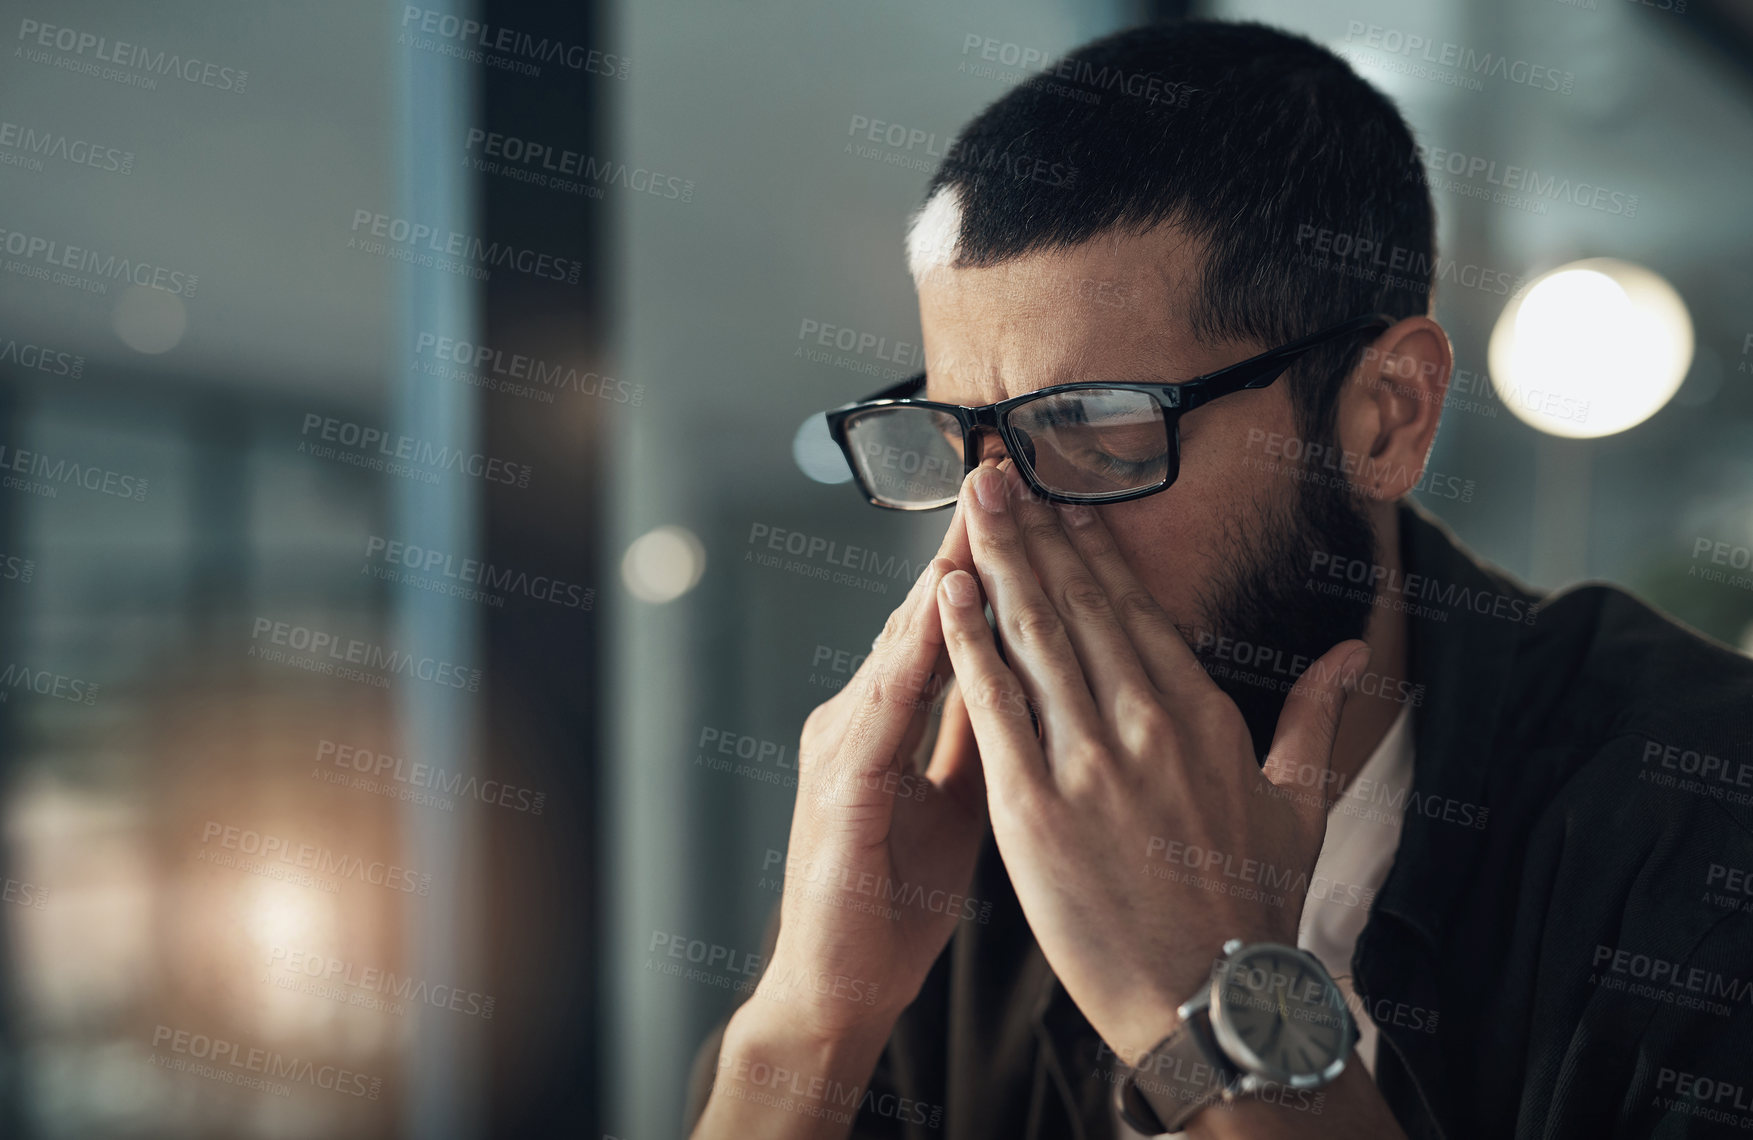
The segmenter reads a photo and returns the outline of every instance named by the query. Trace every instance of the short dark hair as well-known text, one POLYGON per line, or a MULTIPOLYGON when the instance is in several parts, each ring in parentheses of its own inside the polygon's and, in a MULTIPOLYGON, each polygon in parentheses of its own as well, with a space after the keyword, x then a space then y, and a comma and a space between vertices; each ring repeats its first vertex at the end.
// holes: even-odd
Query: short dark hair
MULTIPOLYGON (((1307 39, 1259 24, 1189 21, 1130 29, 1085 45, 997 100, 964 128, 931 182, 926 199, 945 186, 956 190, 962 212, 953 265, 986 267, 1029 253, 1074 246, 1107 231, 1171 224, 1205 242, 1206 257, 1190 316, 1195 334, 1206 340, 1253 339, 1269 347, 1367 312, 1404 316, 1429 313, 1434 249, 1433 208, 1410 130, 1394 104, 1331 52, 1307 39), (1316 255, 1323 232, 1326 250, 1382 250, 1382 257, 1316 255), (1042 158, 1064 174, 1053 179, 1017 175, 1042 167, 1042 158), (1410 268, 1383 273, 1389 263, 1410 268)), ((1326 439, 1332 430, 1339 387, 1366 343, 1353 337, 1307 358, 1288 378, 1300 428, 1308 438, 1326 439)))

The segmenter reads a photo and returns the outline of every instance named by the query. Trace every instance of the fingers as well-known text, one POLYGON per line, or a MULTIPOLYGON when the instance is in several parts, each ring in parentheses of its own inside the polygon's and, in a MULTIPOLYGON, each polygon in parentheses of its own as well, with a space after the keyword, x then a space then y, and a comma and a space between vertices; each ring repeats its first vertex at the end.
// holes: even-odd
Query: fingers
POLYGON ((895 611, 864 663, 847 685, 853 690, 840 752, 853 748, 862 755, 861 767, 889 766, 916 717, 920 716, 929 700, 925 698, 944 640, 937 612, 936 586, 945 574, 957 568, 949 559, 934 558, 926 567, 904 605, 895 611))
MULTIPOLYGON (((873 677, 897 667, 895 648, 916 626, 916 620, 923 615, 936 622, 935 584, 941 573, 934 577, 929 563, 913 584, 900 605, 892 612, 868 654, 840 692, 823 704, 827 709, 819 739, 830 749, 838 746, 854 714, 862 706, 859 697, 873 677)), ((937 555, 963 568, 973 567, 963 513, 958 504, 937 555)), ((941 658, 941 641, 940 637, 931 672, 920 686, 921 691, 934 694, 947 675, 947 662, 941 658)))
POLYGON ((987 781, 1014 788, 1046 778, 1045 761, 1029 715, 1028 700, 1020 680, 1000 657, 992 631, 980 605, 980 591, 973 576, 960 570, 947 574, 937 591, 947 649, 957 677, 958 704, 965 704, 966 715, 977 738, 986 745, 979 750, 979 763, 987 781))
MULTIPOLYGON (((1280 788, 1325 788, 1338 724, 1346 699, 1369 660, 1370 650, 1366 643, 1352 639, 1329 650, 1302 674, 1285 701, 1262 772, 1271 783, 1280 788)), ((1323 826, 1327 812, 1324 797, 1292 796, 1290 801, 1307 822, 1323 826)))
POLYGON ((1091 692, 1058 611, 1042 591, 1028 558, 1013 513, 1008 472, 984 465, 972 472, 962 487, 962 509, 967 515, 970 544, 980 581, 990 599, 1004 643, 1006 662, 1038 709, 1049 750, 1062 757, 1072 755, 1077 742, 1102 738, 1102 729, 1091 692))
POLYGON ((957 685, 952 683, 947 693, 938 735, 925 776, 935 787, 958 802, 971 816, 984 817, 986 807, 985 783, 975 734, 968 710, 957 685))
POLYGON ((1093 695, 1110 723, 1117 723, 1130 704, 1121 702, 1122 694, 1149 690, 1154 697, 1154 686, 1108 594, 1071 543, 1060 511, 1047 501, 1033 494, 1012 468, 1010 473, 1011 503, 1026 553, 1043 591, 1059 613, 1093 695))
POLYGON ((925 710, 947 676, 935 590, 943 575, 961 565, 972 566, 963 508, 958 503, 940 546, 939 556, 928 563, 900 606, 892 613, 868 655, 840 695, 844 699, 832 722, 826 742, 828 751, 844 753, 849 744, 858 750, 857 758, 841 765, 835 780, 891 766, 908 742, 916 742, 923 727, 925 710))
POLYGON ((1184 697, 1216 688, 1168 614, 1128 566, 1099 512, 1087 505, 1059 506, 1067 539, 1097 583, 1106 593, 1120 625, 1125 630, 1147 675, 1162 695, 1184 697))
POLYGON ((963 568, 972 570, 972 558, 966 522, 966 514, 959 501, 954 508, 950 524, 942 541, 937 557, 950 559, 963 568))

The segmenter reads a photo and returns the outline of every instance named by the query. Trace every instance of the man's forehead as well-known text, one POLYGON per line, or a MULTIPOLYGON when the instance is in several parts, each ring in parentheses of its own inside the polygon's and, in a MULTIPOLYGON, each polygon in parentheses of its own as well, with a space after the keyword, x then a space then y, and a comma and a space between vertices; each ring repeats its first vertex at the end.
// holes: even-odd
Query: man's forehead
POLYGON ((1171 311, 1185 307, 1174 303, 1196 290, 1203 244, 1168 226, 1156 226, 1147 231, 1109 230, 1073 245, 1044 248, 978 265, 932 264, 922 267, 915 279, 922 291, 930 284, 946 299, 975 300, 1005 297, 1022 302, 1045 303, 1080 298, 1114 302, 1122 294, 1146 305, 1171 311))
POLYGON ((1159 229, 1148 234, 1103 234, 1074 247, 1029 253, 991 266, 929 269, 918 281, 930 397, 961 403, 987 403, 1053 384, 1100 380, 1121 382, 1183 379, 1192 374, 1183 370, 1201 355, 1187 316, 1197 277, 1189 241, 1159 229))

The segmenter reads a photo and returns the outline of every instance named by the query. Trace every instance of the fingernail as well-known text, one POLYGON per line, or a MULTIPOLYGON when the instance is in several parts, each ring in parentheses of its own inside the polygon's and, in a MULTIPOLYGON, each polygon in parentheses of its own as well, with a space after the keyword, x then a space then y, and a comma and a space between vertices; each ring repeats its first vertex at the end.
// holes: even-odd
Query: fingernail
POLYGON ((958 607, 973 604, 978 592, 971 576, 964 571, 957 570, 945 576, 942 583, 943 591, 950 602, 958 607))
POLYGON ((994 470, 984 468, 976 471, 974 478, 974 487, 977 498, 983 508, 992 513, 1003 513, 1007 508, 1005 478, 1003 474, 994 470))
POLYGON ((1060 508, 1064 521, 1069 525, 1075 527, 1081 527, 1089 525, 1095 518, 1093 508, 1080 504, 1061 504, 1060 508))
POLYGON ((1354 691, 1361 675, 1367 667, 1371 656, 1371 648, 1366 644, 1352 651, 1341 670, 1343 690, 1348 693, 1354 691))

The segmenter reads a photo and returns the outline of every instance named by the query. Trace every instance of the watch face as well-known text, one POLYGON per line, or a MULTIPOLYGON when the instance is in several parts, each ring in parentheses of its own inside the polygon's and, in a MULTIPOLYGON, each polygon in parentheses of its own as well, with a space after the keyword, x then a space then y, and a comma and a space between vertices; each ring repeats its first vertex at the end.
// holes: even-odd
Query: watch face
POLYGON ((1213 990, 1212 1027, 1222 1049, 1246 1071, 1252 1071, 1276 1083, 1305 1088, 1323 1084, 1338 1074, 1353 1045, 1356 1031, 1338 988, 1312 957, 1293 948, 1274 944, 1260 944, 1242 949, 1226 963, 1213 990))

